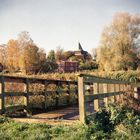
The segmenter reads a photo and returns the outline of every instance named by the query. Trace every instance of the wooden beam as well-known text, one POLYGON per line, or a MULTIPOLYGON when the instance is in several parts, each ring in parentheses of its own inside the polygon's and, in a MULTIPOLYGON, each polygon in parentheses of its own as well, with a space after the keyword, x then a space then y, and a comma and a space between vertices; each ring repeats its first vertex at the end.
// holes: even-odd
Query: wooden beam
POLYGON ((81 75, 79 76, 84 78, 84 82, 89 82, 94 83, 92 82, 97 83, 107 83, 110 84, 108 83, 113 84, 118 84, 118 83, 122 84, 126 84, 130 83, 127 81, 123 81, 112 79, 98 77, 86 74, 79 74, 81 75))
POLYGON ((0 86, 1 84, 0 89, 1 98, 0 101, 0 106, 1 114, 4 114, 5 112, 5 83, 4 79, 5 81, 4 77, 1 77, 1 79, 0 86))
POLYGON ((25 91, 24 104, 26 107, 26 111, 29 111, 29 107, 30 109, 29 104, 29 80, 30 79, 26 78, 25 87, 25 91))
POLYGON ((44 91, 45 89, 45 97, 44 95, 45 101, 45 106, 44 106, 46 110, 48 106, 47 101, 48 92, 47 91, 47 84, 48 86, 47 81, 45 81, 45 86, 44 84, 45 88, 44 91))
POLYGON ((112 92, 108 93, 104 93, 91 95, 92 94, 86 95, 85 94, 86 102, 90 102, 97 99, 102 99, 108 97, 116 96, 117 95, 124 94, 124 92, 112 92))
POLYGON ((94 90, 93 88, 93 92, 94 106, 94 110, 97 111, 99 110, 99 101, 97 97, 95 100, 94 96, 95 97, 99 95, 99 83, 94 83, 93 86, 94 90))
POLYGON ((78 97, 79 101, 79 118, 80 122, 85 123, 86 121, 86 113, 85 98, 85 87, 83 79, 83 77, 78 77, 78 95, 79 99, 78 97))
MULTIPOLYGON (((103 84, 103 93, 109 94, 108 93, 108 84, 103 84)), ((107 105, 109 102, 108 97, 105 97, 104 100, 105 105, 107 105)))

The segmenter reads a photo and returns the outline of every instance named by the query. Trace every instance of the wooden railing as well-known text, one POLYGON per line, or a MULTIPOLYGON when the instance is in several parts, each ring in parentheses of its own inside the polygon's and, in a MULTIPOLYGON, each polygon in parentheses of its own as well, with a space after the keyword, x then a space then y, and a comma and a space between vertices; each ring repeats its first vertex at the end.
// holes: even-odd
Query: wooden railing
POLYGON ((78 94, 77 87, 77 82, 75 81, 71 81, 55 80, 51 80, 36 78, 15 77, 12 76, 0 76, 0 110, 1 114, 5 113, 6 111, 14 109, 14 110, 23 108, 27 110, 30 110, 31 107, 29 101, 30 97, 34 96, 38 96, 42 95, 44 98, 44 106, 45 110, 48 106, 47 105, 48 101, 47 99, 48 95, 53 94, 53 93, 57 95, 54 100, 55 100, 55 105, 58 106, 59 104, 59 95, 65 93, 69 95, 72 93, 73 94, 78 94), (16 102, 14 105, 10 105, 6 106, 6 98, 8 97, 23 97, 24 102, 20 105, 16 105, 16 102), (30 88, 31 84, 39 84, 44 87, 42 91, 36 91, 36 88, 35 91, 31 91, 30 88), (55 88, 49 87, 52 83, 54 87, 55 85, 55 88), (65 84, 65 87, 68 87, 63 89, 62 84, 65 84), (20 83, 21 84, 18 90, 17 92, 17 85, 18 87, 20 83), (71 86, 74 86, 74 88, 71 88, 71 86), (12 87, 13 85, 11 84, 14 84, 14 87, 12 87), (10 84, 12 85, 7 85, 10 84))
MULTIPOLYGON (((79 104, 79 118, 82 123, 85 123, 88 115, 95 114, 95 112, 99 110, 99 108, 106 105, 110 102, 114 102, 118 100, 121 100, 125 94, 129 94, 134 93, 134 84, 132 84, 126 81, 113 80, 111 79, 101 78, 89 75, 81 74, 78 78, 78 86, 79 104)), ((135 86, 136 88, 136 85, 135 86)))
MULTIPOLYGON (((117 101, 122 99, 124 95, 133 93, 136 98, 140 100, 140 94, 138 94, 137 87, 140 87, 140 84, 138 83, 133 84, 126 81, 122 81, 110 79, 96 77, 90 75, 80 74, 78 78, 78 82, 74 81, 52 80, 51 80, 36 78, 15 77, 11 76, 0 76, 0 110, 1 114, 2 114, 9 110, 18 110, 23 109, 27 110, 27 111, 31 109, 30 100, 31 97, 36 96, 43 96, 44 100, 43 108, 48 110, 48 96, 53 94, 58 95, 52 100, 55 102, 55 106, 59 106, 59 96, 65 93, 69 96, 70 94, 75 95, 79 94, 78 95, 79 105, 79 120, 83 123, 87 122, 86 121, 86 117, 91 114, 94 113, 99 110, 99 108, 108 104, 108 103, 117 101), (8 100, 9 102, 9 97, 22 97, 23 99, 23 103, 19 105, 14 100, 15 104, 6 105, 6 101, 8 100), (36 88, 33 92, 31 89, 32 84, 40 84, 41 88, 41 91, 37 91, 36 88), (16 87, 20 85, 18 84, 22 85, 17 89, 16 87), (52 87, 49 85, 53 84, 53 86, 52 87)), ((67 104, 69 104, 69 100, 67 100, 67 104)))

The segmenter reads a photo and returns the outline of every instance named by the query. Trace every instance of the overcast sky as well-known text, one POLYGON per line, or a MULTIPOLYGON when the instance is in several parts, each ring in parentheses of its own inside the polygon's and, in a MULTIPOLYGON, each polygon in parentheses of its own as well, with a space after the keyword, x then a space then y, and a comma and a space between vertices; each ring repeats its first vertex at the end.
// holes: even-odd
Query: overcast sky
POLYGON ((105 25, 109 24, 113 16, 116 12, 123 12, 136 13, 140 13, 140 0, 0 0, 0 44, 6 44, 9 39, 16 39, 18 34, 22 31, 28 31, 31 37, 38 46, 39 47, 44 48, 47 52, 51 49, 56 49, 59 45, 66 50, 76 50, 78 47, 78 42, 80 42, 85 50, 89 51, 93 48, 97 47, 99 42, 101 33, 105 25))

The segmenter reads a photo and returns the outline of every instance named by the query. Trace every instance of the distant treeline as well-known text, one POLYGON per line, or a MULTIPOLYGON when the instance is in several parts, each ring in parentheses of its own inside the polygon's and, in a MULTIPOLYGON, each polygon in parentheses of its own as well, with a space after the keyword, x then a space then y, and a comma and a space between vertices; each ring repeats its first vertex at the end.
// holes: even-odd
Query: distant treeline
POLYGON ((103 30, 98 48, 93 48, 92 54, 87 53, 87 57, 82 57, 76 56, 73 50, 65 51, 60 47, 55 50, 57 51, 51 50, 47 56, 45 51, 37 46, 30 37, 29 33, 25 31, 21 32, 16 40, 12 39, 8 41, 7 45, 1 45, 0 50, 0 63, 4 66, 5 70, 9 71, 9 72, 13 71, 14 72, 19 71, 29 73, 27 72, 40 73, 53 72, 57 70, 58 67, 57 62, 62 60, 65 61, 77 61, 78 63, 79 70, 93 70, 98 68, 100 70, 106 71, 131 70, 135 70, 140 68, 140 15, 132 15, 128 13, 117 13, 114 17, 111 23, 107 26, 103 30))
POLYGON ((52 50, 46 56, 46 53, 44 49, 38 47, 33 41, 30 37, 29 33, 26 31, 22 31, 18 36, 17 40, 11 39, 9 40, 7 44, 3 45, 0 46, 0 62, 4 67, 5 70, 3 71, 12 72, 32 73, 41 73, 52 72, 56 71, 58 66, 57 62, 62 60, 65 61, 78 61, 79 69, 80 70, 88 69, 92 69, 97 68, 97 64, 93 61, 91 55, 89 54, 85 57, 81 57, 75 56, 74 51, 65 51, 60 47, 57 48, 56 51, 52 50))

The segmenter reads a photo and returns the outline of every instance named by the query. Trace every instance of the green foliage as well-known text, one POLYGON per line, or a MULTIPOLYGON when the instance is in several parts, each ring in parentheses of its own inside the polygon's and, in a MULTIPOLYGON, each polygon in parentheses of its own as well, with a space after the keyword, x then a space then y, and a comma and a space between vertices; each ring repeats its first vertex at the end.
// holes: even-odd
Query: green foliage
POLYGON ((136 111, 129 108, 113 105, 115 104, 110 104, 107 108, 101 109, 94 117, 90 118, 88 118, 88 124, 86 125, 78 124, 78 123, 71 126, 62 125, 50 126, 46 124, 34 124, 18 123, 10 120, 3 117, 0 117, 0 140, 24 140, 28 139, 33 140, 67 140, 104 140, 108 139, 119 140, 139 140, 140 134, 140 116, 139 112, 136 111))
POLYGON ((116 80, 120 80, 127 81, 135 83, 138 81, 138 71, 132 71, 124 72, 126 71, 121 71, 119 72, 114 72, 110 73, 110 74, 109 78, 116 79, 116 80))
POLYGON ((52 50, 48 53, 47 60, 47 61, 51 62, 55 62, 55 52, 56 51, 52 50))
POLYGON ((88 61, 84 62, 81 62, 79 66, 79 69, 82 70, 90 70, 97 69, 98 68, 98 64, 94 61, 88 61))

